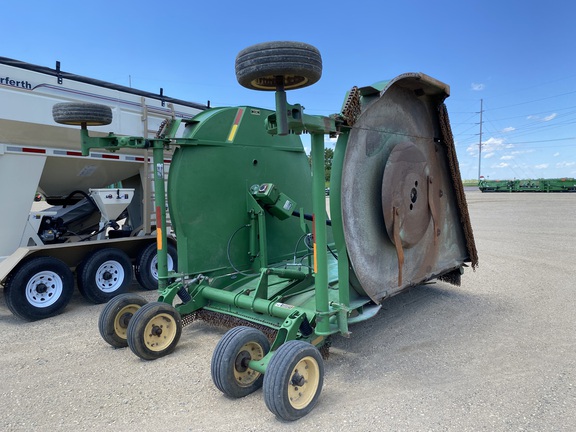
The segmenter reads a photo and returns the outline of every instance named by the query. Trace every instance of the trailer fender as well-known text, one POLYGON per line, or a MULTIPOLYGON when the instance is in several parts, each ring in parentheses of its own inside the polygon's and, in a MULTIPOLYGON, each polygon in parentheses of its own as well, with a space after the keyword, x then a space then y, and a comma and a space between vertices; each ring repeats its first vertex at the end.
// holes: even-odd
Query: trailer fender
POLYGON ((7 257, 2 261, 0 261, 0 283, 4 283, 5 280, 12 270, 25 258, 31 253, 30 249, 26 247, 20 247, 11 255, 7 257))

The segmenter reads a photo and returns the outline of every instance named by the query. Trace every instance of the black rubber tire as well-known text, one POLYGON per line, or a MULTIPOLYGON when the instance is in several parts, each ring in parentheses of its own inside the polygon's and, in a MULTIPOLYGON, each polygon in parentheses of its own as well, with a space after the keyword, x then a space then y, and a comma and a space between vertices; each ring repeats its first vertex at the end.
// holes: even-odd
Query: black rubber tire
POLYGON ((101 337, 110 345, 115 348, 123 348, 128 346, 127 337, 127 332, 128 324, 135 312, 147 303, 147 300, 137 294, 127 293, 115 297, 109 301, 101 312, 99 319, 98 326, 101 337))
POLYGON ((265 403, 269 410, 282 420, 289 421, 297 420, 310 412, 317 403, 323 385, 324 369, 323 361, 319 352, 314 346, 303 341, 289 341, 280 346, 269 362, 265 373, 263 387, 265 403), (303 384, 295 385, 292 381, 300 371, 306 379, 303 384), (302 370, 303 366, 307 370, 302 370))
POLYGON ((56 123, 71 125, 80 125, 84 123, 88 126, 99 126, 111 124, 113 118, 111 108, 105 105, 89 103, 75 103, 58 103, 53 105, 52 112, 53 118, 56 123))
POLYGON ((214 350, 211 362, 211 373, 213 381, 218 389, 231 398, 240 398, 252 393, 262 387, 264 376, 260 373, 246 366, 246 361, 262 359, 268 352, 270 348, 269 341, 261 331, 250 327, 241 326, 230 329, 221 339, 214 350))
MULTIPOLYGON (((154 290, 158 289, 157 260, 157 247, 156 243, 152 243, 143 249, 139 254, 136 261, 135 270, 135 275, 138 282, 143 289, 148 290, 154 290)), ((168 271, 172 270, 177 271, 177 249, 171 244, 169 242, 167 247, 168 253, 168 271), (170 260, 173 262, 171 266, 170 260)))
POLYGON ((167 355, 173 352, 179 340, 182 330, 182 321, 179 313, 173 306, 160 302, 151 302, 141 307, 133 316, 130 321, 128 326, 127 337, 128 345, 134 354, 145 360, 153 360, 167 355))
POLYGON ((257 44, 246 48, 237 55, 235 63, 236 76, 239 83, 246 88, 257 90, 276 91, 276 76, 284 76, 284 90, 302 88, 314 84, 322 77, 322 60, 319 51, 311 45, 299 42, 285 41, 276 41, 257 44))
POLYGON ((4 293, 6 304, 12 313, 22 319, 32 321, 47 318, 61 313, 69 302, 72 297, 74 289, 74 280, 72 272, 66 264, 60 260, 52 257, 36 257, 28 260, 17 266, 9 275, 4 285, 4 293))
POLYGON ((129 286, 132 281, 132 265, 130 259, 126 253, 119 249, 115 248, 108 248, 98 250, 87 256, 77 269, 77 282, 79 290, 84 297, 89 301, 96 304, 107 302, 114 297, 127 291, 129 286))

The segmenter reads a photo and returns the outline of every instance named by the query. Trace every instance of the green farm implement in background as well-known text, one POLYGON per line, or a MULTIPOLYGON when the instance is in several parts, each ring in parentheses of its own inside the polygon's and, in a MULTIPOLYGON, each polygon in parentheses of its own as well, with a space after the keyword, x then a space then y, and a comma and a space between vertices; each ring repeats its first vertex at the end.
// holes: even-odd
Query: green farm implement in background
POLYGON ((517 180, 489 180, 481 179, 478 184, 479 189, 483 192, 576 192, 576 179, 572 178, 558 178, 556 179, 539 179, 517 180))
POLYGON ((299 104, 288 104, 285 91, 308 86, 321 79, 322 59, 315 47, 299 42, 269 42, 248 47, 236 57, 236 75, 240 84, 250 89, 276 92, 276 111, 248 106, 209 109, 185 121, 183 138, 174 138, 181 121, 170 120, 154 139, 120 136, 90 137, 86 126, 106 123, 110 117, 109 107, 68 103, 53 109, 56 122, 81 125, 82 150, 85 155, 93 148, 115 151, 128 147, 152 149, 155 169, 159 290, 158 301, 149 303, 134 293, 113 298, 102 311, 98 327, 103 338, 114 347, 128 346, 139 358, 153 360, 174 351, 184 326, 198 318, 231 327, 214 349, 210 372, 217 388, 230 397, 242 397, 262 387, 267 407, 282 420, 297 420, 314 408, 322 388, 324 372, 322 353, 326 353, 332 335, 350 336, 350 325, 374 317, 383 300, 410 287, 438 278, 458 285, 465 265, 477 266, 477 255, 444 99, 450 94, 446 85, 421 73, 403 74, 391 80, 348 91, 340 113, 327 117, 307 115, 299 104), (164 158, 165 151, 173 151, 167 189, 170 218, 177 238, 178 272, 167 272, 164 158), (330 189, 330 220, 327 216, 324 171, 324 136, 336 137, 330 189), (311 134, 311 168, 300 138, 301 133, 311 134))

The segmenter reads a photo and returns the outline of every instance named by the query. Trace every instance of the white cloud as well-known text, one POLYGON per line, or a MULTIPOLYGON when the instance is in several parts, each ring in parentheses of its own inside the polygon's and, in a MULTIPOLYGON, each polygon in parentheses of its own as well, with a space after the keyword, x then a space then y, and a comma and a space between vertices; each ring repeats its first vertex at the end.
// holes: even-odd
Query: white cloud
POLYGON ((477 91, 481 91, 485 89, 485 84, 481 83, 472 83, 471 86, 472 90, 477 91))
POLYGON ((502 132, 511 132, 517 129, 515 127, 509 126, 511 127, 507 127, 502 130, 502 132))
POLYGON ((549 167, 549 164, 546 163, 544 164, 535 165, 535 168, 538 169, 545 169, 549 167))
POLYGON ((528 149, 530 150, 516 150, 511 152, 511 154, 515 155, 520 154, 532 153, 536 150, 532 149, 528 149))
POLYGON ((555 118, 557 115, 557 113, 553 113, 543 118, 542 120, 546 122, 551 120, 555 118))
MULTIPOLYGON (((489 158, 494 156, 498 153, 507 149, 515 148, 515 144, 506 143, 504 139, 500 138, 491 137, 486 140, 482 142, 482 154, 483 158, 489 158)), ((472 144, 467 147, 466 151, 469 155, 477 157, 478 155, 478 144, 472 144)))
POLYGON ((501 162, 501 163, 493 165, 491 166, 494 168, 505 168, 510 166, 510 164, 503 162, 501 162))
POLYGON ((483 149, 488 152, 498 151, 499 150, 514 145, 506 144, 504 140, 505 139, 492 137, 482 143, 483 149))
POLYGON ((510 155, 507 155, 503 156, 499 159, 504 160, 510 160, 514 158, 515 157, 510 155))
POLYGON ((561 153, 557 152, 552 156, 556 157, 560 155, 560 154, 561 153))
POLYGON ((574 166, 576 165, 576 162, 568 162, 564 161, 562 162, 556 163, 556 167, 559 168, 565 168, 569 167, 574 166))
POLYGON ((544 122, 548 122, 557 117, 557 113, 553 113, 549 115, 544 117, 541 117, 537 115, 531 115, 527 116, 527 118, 528 120, 532 120, 544 122))
MULTIPOLYGON (((506 149, 514 148, 514 144, 510 144, 506 143, 504 139, 500 138, 490 137, 490 138, 482 142, 482 154, 483 158, 488 158, 492 157, 496 155, 500 152, 506 149)), ((470 155, 476 157, 478 156, 478 144, 472 144, 467 147, 466 151, 470 155)))
POLYGON ((503 143, 505 141, 501 138, 497 138, 491 137, 489 139, 483 142, 483 145, 499 145, 503 143))

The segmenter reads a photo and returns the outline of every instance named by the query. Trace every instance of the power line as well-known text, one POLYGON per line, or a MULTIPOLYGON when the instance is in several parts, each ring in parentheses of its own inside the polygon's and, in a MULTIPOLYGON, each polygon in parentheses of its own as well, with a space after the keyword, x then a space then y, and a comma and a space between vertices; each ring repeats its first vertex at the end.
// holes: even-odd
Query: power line
MULTIPOLYGON (((499 118, 494 121, 500 121, 513 119, 520 118, 526 118, 527 116, 534 115, 532 116, 539 115, 549 113, 552 111, 556 112, 557 111, 563 111, 576 108, 576 106, 569 106, 571 107, 559 108, 555 108, 545 111, 535 112, 537 113, 526 114, 508 117, 500 118, 499 118)), ((575 111, 570 113, 569 114, 575 113, 576 111, 575 111)))
POLYGON ((493 108, 485 111, 492 111, 507 108, 523 105, 527 104, 541 101, 551 99, 568 95, 576 93, 576 91, 573 91, 561 94, 547 97, 530 101, 522 102, 515 104, 493 108))
POLYGON ((552 142, 559 141, 576 140, 576 137, 567 137, 565 138, 561 138, 545 140, 525 141, 518 141, 510 142, 507 144, 524 144, 537 143, 552 142))
MULTIPOLYGON (((515 145, 534 144, 550 142, 565 141, 574 140, 576 141, 576 137, 565 137, 567 138, 562 138, 546 140, 522 141, 507 141, 505 145, 515 145)), ((576 142, 571 144, 561 145, 556 145, 552 147, 547 146, 537 147, 532 146, 528 147, 522 147, 525 148, 555 148, 572 147, 576 147, 576 142)), ((466 147, 477 146, 478 144, 474 142, 470 142, 466 143, 461 143, 457 144, 457 147, 466 147)), ((485 142, 483 145, 487 145, 485 142)))

